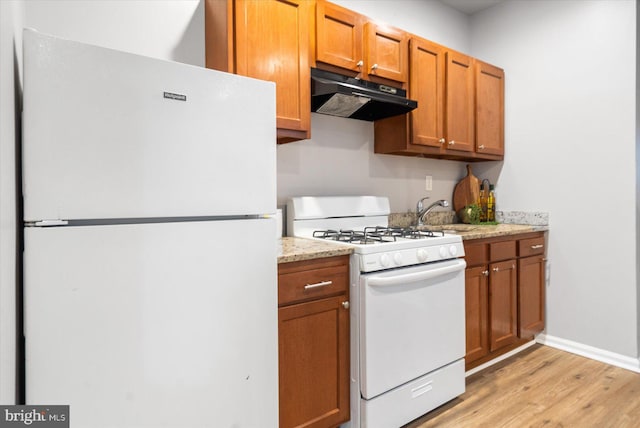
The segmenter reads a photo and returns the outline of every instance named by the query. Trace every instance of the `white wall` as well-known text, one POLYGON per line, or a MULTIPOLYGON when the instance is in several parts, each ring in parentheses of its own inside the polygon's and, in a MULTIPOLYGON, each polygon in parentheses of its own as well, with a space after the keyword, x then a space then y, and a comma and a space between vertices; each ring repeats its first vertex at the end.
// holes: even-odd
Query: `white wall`
MULTIPOLYGON (((355 194, 369 194, 389 197, 392 211, 401 212, 409 209, 414 210, 417 200, 427 195, 434 199, 451 199, 454 186, 466 173, 465 163, 459 162, 374 154, 373 123, 312 114, 312 134, 310 140, 278 146, 278 203, 283 204, 288 197, 304 195, 355 194), (431 175, 434 180, 433 191, 425 192, 425 175, 431 175)), ((463 52, 470 52, 469 17, 436 1, 397 0, 393 1, 367 0, 335 0, 334 2, 376 20, 392 25, 463 52)))
POLYGON ((567 1, 559 2, 507 1, 473 17, 471 31, 472 55, 502 66, 506 71, 506 157, 498 180, 500 208, 507 210, 549 211, 550 215, 550 245, 551 281, 547 291, 547 334, 628 356, 637 357, 637 304, 636 157, 635 148, 636 126, 636 2, 632 0, 608 1, 567 1))
POLYGON ((12 1, 0 1, 0 77, 0 147, 0 404, 15 404, 15 372, 16 362, 15 353, 16 331, 16 241, 17 225, 16 221, 15 158, 16 136, 19 131, 16 120, 19 114, 16 110, 16 88, 19 88, 18 75, 14 71, 21 58, 20 52, 21 40, 20 30, 23 21, 21 5, 12 1))
POLYGON ((152 57, 171 60, 200 66, 204 66, 204 4, 199 0, 165 0, 159 1, 137 0, 118 1, 108 0, 31 0, 24 2, 26 25, 39 31, 57 36, 74 40, 152 57))

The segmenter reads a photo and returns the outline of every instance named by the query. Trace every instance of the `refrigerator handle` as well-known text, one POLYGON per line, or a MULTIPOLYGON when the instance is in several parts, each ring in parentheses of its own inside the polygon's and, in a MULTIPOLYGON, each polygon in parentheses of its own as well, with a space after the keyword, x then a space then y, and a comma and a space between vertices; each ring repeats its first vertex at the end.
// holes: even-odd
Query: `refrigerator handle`
POLYGON ((60 226, 65 226, 69 224, 70 223, 66 220, 61 220, 57 219, 59 220, 43 220, 39 221, 25 222, 25 226, 45 227, 60 226))

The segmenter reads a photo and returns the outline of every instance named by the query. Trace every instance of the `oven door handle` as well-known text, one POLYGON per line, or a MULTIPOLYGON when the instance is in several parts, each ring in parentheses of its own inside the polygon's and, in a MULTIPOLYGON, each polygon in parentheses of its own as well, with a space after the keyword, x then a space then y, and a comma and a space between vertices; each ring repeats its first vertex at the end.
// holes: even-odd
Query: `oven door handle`
POLYGON ((466 266, 466 262, 462 259, 456 259, 454 264, 450 264, 443 267, 438 267, 422 271, 405 274, 401 274, 390 276, 371 276, 367 278, 367 284, 373 286, 392 286, 399 285, 426 280, 458 271, 464 270, 466 266))

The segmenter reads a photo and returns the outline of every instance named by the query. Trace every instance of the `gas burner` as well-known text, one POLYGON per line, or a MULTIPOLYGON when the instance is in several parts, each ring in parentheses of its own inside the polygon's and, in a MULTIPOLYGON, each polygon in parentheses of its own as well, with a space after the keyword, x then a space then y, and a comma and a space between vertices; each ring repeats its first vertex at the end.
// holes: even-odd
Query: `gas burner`
POLYGON ((385 231, 389 228, 379 227, 367 227, 363 230, 321 230, 313 232, 313 237, 343 242, 363 245, 389 242, 393 242, 396 240, 395 236, 391 235, 385 231))
POLYGON ((403 237, 410 239, 420 239, 444 236, 444 232, 440 231, 421 230, 417 230, 412 228, 403 228, 403 237))
POLYGON ((424 230, 419 230, 409 227, 383 227, 377 226, 375 227, 371 227, 365 228, 365 233, 369 232, 383 236, 391 236, 395 238, 420 239, 443 236, 445 232, 424 230))
POLYGON ((391 227, 381 226, 366 227, 362 230, 334 230, 330 229, 314 231, 312 237, 343 242, 363 245, 381 243, 394 242, 400 239, 421 239, 444 236, 444 233, 439 231, 418 230, 411 228, 391 227))

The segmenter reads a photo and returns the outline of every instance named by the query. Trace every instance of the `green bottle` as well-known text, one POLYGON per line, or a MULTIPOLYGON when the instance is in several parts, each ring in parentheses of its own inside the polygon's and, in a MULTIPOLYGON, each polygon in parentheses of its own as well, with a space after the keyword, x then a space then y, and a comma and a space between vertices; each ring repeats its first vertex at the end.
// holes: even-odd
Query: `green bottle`
POLYGON ((487 198, 487 221, 491 222, 495 222, 495 198, 494 185, 490 185, 489 190, 489 194, 487 198))
POLYGON ((485 186, 485 185, 484 181, 481 185, 480 194, 480 198, 479 202, 480 208, 480 221, 482 222, 486 222, 487 220, 487 200, 488 196, 487 194, 488 190, 485 186))

